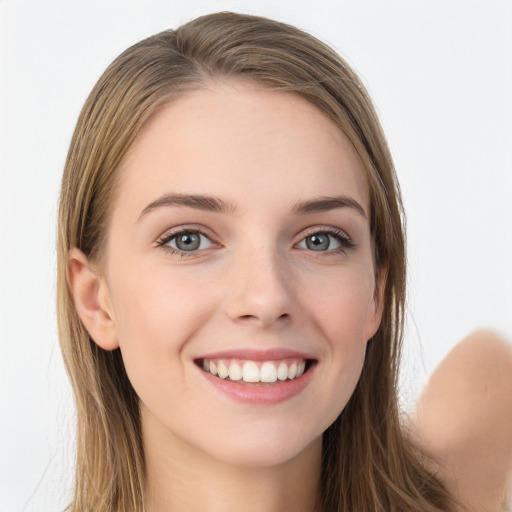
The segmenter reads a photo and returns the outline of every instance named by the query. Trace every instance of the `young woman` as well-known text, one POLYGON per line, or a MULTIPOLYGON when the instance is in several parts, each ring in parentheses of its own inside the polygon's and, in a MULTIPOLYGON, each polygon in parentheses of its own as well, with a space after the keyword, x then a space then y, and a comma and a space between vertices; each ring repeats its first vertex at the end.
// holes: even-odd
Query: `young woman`
POLYGON ((160 33, 129 48, 110 65, 86 101, 73 136, 62 183, 59 218, 58 304, 61 346, 76 396, 78 423, 76 487, 71 511, 239 511, 454 510, 455 505, 427 454, 412 446, 400 422, 396 390, 405 297, 405 254, 400 193, 385 139, 367 92, 345 62, 323 43, 292 27, 259 17, 222 13, 196 19, 174 31, 160 33))

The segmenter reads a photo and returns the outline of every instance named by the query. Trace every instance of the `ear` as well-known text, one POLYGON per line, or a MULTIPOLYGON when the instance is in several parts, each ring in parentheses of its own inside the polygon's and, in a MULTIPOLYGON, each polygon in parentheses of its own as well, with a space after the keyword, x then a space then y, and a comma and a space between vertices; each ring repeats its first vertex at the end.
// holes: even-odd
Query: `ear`
POLYGON ((91 264, 85 254, 76 247, 70 251, 68 260, 69 280, 69 285, 76 310, 84 326, 95 343, 105 350, 113 350, 119 347, 110 294, 105 278, 101 276, 95 266, 91 264))
POLYGON ((368 340, 374 336, 380 325, 382 318, 384 307, 384 301, 387 277, 387 267, 382 267, 377 270, 375 276, 374 303, 370 316, 367 335, 368 340))

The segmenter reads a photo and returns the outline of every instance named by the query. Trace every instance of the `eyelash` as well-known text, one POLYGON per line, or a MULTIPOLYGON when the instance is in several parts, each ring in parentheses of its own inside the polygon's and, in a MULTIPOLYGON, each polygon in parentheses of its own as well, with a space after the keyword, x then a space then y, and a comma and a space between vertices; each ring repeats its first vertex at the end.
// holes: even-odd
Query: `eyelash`
POLYGON ((167 253, 173 255, 178 255, 184 258, 196 255, 198 251, 182 251, 166 245, 174 239, 181 235, 186 234, 197 234, 205 237, 213 244, 211 245, 216 245, 211 236, 207 234, 200 229, 196 228, 185 228, 174 231, 168 232, 163 235, 157 240, 156 245, 161 248, 167 253))
MULTIPOLYGON (((196 255, 199 250, 183 251, 170 247, 167 244, 180 235, 185 234, 197 234, 206 237, 213 245, 217 245, 210 235, 198 228, 185 228, 174 231, 168 232, 163 235, 156 241, 156 245, 161 248, 167 253, 173 255, 178 255, 183 258, 190 257, 196 255)), ((323 228, 314 228, 304 234, 298 243, 300 243, 310 236, 315 235, 327 235, 334 238, 340 243, 340 247, 334 249, 323 251, 317 251, 309 250, 309 252, 316 252, 323 254, 343 253, 347 250, 355 247, 356 245, 348 235, 342 230, 332 227, 325 227, 323 228)))
POLYGON ((311 253, 317 252, 321 254, 331 254, 344 253, 348 250, 354 248, 356 245, 348 235, 347 233, 342 230, 332 227, 326 227, 322 228, 314 228, 304 234, 299 242, 299 243, 303 241, 307 238, 313 235, 327 235, 335 238, 338 243, 339 241, 340 247, 324 251, 316 251, 310 250, 311 253))

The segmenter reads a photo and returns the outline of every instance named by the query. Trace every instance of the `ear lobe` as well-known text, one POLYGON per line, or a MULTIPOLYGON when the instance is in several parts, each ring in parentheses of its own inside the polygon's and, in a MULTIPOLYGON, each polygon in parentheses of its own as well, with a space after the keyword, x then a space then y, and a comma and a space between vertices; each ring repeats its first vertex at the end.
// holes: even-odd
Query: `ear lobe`
POLYGON ((113 350, 119 347, 113 314, 113 310, 110 299, 110 294, 105 279, 101 276, 82 251, 74 247, 70 252, 68 261, 69 279, 69 285, 76 310, 84 326, 95 343, 105 350, 113 350))

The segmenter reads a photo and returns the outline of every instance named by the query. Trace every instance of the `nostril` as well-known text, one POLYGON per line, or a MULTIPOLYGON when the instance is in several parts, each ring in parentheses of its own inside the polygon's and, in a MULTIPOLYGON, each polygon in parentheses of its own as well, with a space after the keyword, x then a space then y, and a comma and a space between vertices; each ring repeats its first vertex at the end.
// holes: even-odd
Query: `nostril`
POLYGON ((288 322, 291 317, 289 313, 283 313, 277 316, 268 315, 246 314, 238 316, 237 320, 243 323, 247 322, 248 323, 254 322, 260 324, 263 328, 263 326, 267 327, 271 325, 276 322, 280 325, 288 322))
MULTIPOLYGON (((238 318, 246 319, 249 319, 258 318, 258 315, 247 314, 246 315, 242 315, 238 318)), ((290 317, 288 313, 283 313, 277 317, 277 319, 286 318, 290 317)))

